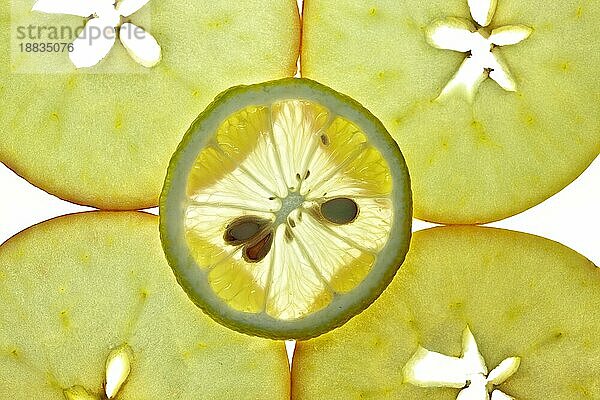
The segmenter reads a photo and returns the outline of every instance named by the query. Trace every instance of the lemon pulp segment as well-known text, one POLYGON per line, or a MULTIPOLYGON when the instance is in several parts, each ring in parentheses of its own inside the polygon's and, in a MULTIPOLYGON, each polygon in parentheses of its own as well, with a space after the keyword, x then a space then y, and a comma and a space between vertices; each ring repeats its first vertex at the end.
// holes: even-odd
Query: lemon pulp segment
MULTIPOLYGON (((327 103, 327 98, 306 98, 290 90, 276 95, 249 96, 248 103, 231 95, 216 102, 235 102, 237 106, 222 117, 213 130, 203 131, 205 143, 194 156, 181 180, 177 205, 185 246, 195 269, 202 273, 198 277, 207 283, 200 297, 213 297, 225 307, 243 314, 246 321, 254 315, 272 321, 294 322, 334 305, 336 299, 349 294, 360 285, 375 267, 381 251, 401 253, 408 243, 393 249, 387 248, 395 226, 410 226, 406 170, 396 166, 402 163, 401 155, 391 140, 386 146, 377 145, 364 127, 327 103), (398 212, 398 191, 403 192, 402 212, 398 212)), ((286 79, 291 86, 299 84, 319 88, 315 82, 286 79)), ((400 263, 392 256, 385 267, 396 269, 400 263)), ((188 293, 201 291, 193 282, 186 282, 188 293)), ((174 260, 175 273, 180 275, 179 260, 174 260)), ((410 234, 405 228, 401 236, 407 241, 410 234)), ((180 166, 176 156, 170 167, 180 166)), ((173 254, 173 249, 166 245, 167 254, 173 254)), ((167 220, 171 210, 166 208, 167 220)))
POLYGON ((215 143, 201 151, 188 182, 188 203, 185 220, 189 246, 196 249, 198 264, 208 270, 210 285, 218 296, 234 307, 243 311, 264 312, 276 318, 289 319, 297 318, 328 304, 335 293, 349 291, 368 273, 376 257, 387 240, 394 217, 391 202, 391 180, 388 165, 379 152, 370 145, 362 132, 348 120, 333 115, 321 105, 300 100, 286 100, 269 105, 247 107, 226 120, 216 134, 215 143), (357 205, 359 212, 352 222, 336 224, 323 217, 322 208, 337 199, 357 205), (223 239, 233 221, 240 219, 261 218, 264 222, 256 232, 238 243, 229 242, 223 239), (261 245, 270 247, 260 259, 249 256, 247 250, 261 245))

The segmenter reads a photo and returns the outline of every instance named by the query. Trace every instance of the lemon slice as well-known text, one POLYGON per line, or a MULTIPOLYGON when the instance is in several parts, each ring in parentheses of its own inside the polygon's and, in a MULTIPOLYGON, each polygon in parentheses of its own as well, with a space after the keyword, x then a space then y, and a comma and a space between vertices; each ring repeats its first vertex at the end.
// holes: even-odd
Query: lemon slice
POLYGON ((245 333, 274 338, 306 338, 316 336, 342 324, 368 306, 386 287, 403 261, 411 236, 411 196, 408 173, 400 150, 381 123, 357 102, 313 81, 302 79, 286 79, 257 85, 233 88, 221 95, 196 121, 186 135, 171 162, 161 200, 161 230, 164 250, 180 283, 195 303, 222 324, 245 333))

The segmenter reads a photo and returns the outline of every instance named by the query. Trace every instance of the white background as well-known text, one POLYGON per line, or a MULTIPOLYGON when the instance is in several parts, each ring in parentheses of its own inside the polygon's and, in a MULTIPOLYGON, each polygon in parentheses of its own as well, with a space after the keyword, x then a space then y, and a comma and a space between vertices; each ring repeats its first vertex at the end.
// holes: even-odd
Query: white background
MULTIPOLYGON (((561 192, 537 206, 518 215, 489 225, 535 234, 560 242, 584 255, 597 265, 600 265, 600 157, 579 178, 561 192)), ((90 208, 78 206, 59 199, 35 187, 0 164, 0 243, 29 226, 65 214, 89 210, 90 208)), ((420 221, 414 220, 414 230, 420 230, 434 225, 420 221)), ((149 211, 156 214, 156 208, 149 211)))
MULTIPOLYGON (((597 265, 600 265, 600 157, 592 165, 584 174, 558 194, 539 205, 514 217, 490 225, 534 234, 555 240, 581 253, 597 265)), ((29 226, 57 216, 75 212, 85 211, 90 209, 65 202, 34 187, 0 163, 0 243, 29 226)), ((418 230, 434 225, 415 220, 413 229, 418 230)), ((290 358, 293 347, 293 342, 287 342, 290 358)), ((298 0, 300 5, 303 0, 298 0)), ((156 213, 154 208, 151 212, 156 213)))

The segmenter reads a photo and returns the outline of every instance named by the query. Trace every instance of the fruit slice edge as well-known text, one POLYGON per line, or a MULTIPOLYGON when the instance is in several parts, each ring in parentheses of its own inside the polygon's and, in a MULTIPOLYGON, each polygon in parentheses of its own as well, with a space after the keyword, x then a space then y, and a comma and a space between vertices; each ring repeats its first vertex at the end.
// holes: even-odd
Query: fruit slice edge
POLYGON ((294 0, 247 1, 240 3, 217 1, 204 4, 193 1, 157 1, 153 0, 132 16, 132 21, 148 29, 163 47, 163 60, 150 70, 136 64, 118 41, 105 59, 89 70, 74 70, 66 53, 21 53, 13 32, 17 27, 74 28, 82 24, 83 18, 30 12, 31 2, 1 3, 0 20, 7 22, 0 31, 0 102, 5 105, 0 112, 0 161, 33 184, 52 194, 74 203, 112 210, 142 209, 156 206, 170 157, 189 125, 201 110, 221 91, 233 85, 256 82, 294 75, 296 68, 300 27, 297 7, 294 0), (36 69, 21 73, 12 69, 24 66, 36 69), (191 34, 197 40, 185 41, 191 34), (43 73, 33 73, 41 68, 43 73))
POLYGON ((239 398, 272 396, 282 400, 289 399, 289 368, 283 344, 250 338, 225 329, 207 317, 190 302, 176 282, 162 252, 158 231, 158 218, 148 214, 129 212, 91 212, 60 217, 34 226, 18 234, 0 246, 0 290, 2 294, 0 336, 0 394, 2 398, 53 400, 64 400, 63 390, 75 386, 82 386, 92 393, 100 394, 105 376, 105 362, 110 351, 126 342, 133 350, 131 373, 116 398, 171 399, 201 396, 239 398))
POLYGON ((196 121, 184 138, 171 162, 161 199, 161 236, 167 257, 180 283, 194 302, 214 319, 227 326, 245 333, 279 339, 313 337, 342 324, 369 305, 385 288, 402 262, 408 247, 411 226, 410 183, 402 156, 396 144, 377 120, 355 101, 315 82, 304 79, 285 79, 256 85, 233 88, 220 95, 215 101, 196 121), (250 314, 237 311, 224 305, 212 292, 204 273, 191 255, 185 239, 184 227, 181 222, 185 207, 185 190, 191 168, 199 153, 211 139, 212 135, 227 117, 248 105, 269 103, 290 98, 317 102, 328 107, 337 114, 353 122, 367 134, 370 143, 381 152, 394 159, 390 166, 393 171, 394 187, 392 201, 397 222, 393 225, 389 240, 369 275, 350 295, 337 296, 326 308, 293 321, 286 321, 273 318, 265 314, 250 314))
POLYGON ((319 338, 297 344, 292 373, 292 398, 296 400, 364 398, 388 399, 407 398, 455 399, 460 389, 444 388, 418 388, 404 381, 403 370, 406 363, 419 347, 453 357, 461 356, 461 335, 466 326, 470 326, 489 371, 508 357, 521 356, 521 364, 515 375, 506 381, 499 389, 516 398, 545 398, 549 396, 558 400, 587 397, 592 398, 600 395, 599 367, 594 361, 600 353, 600 345, 596 333, 600 326, 600 296, 597 289, 600 284, 600 270, 583 256, 558 243, 532 235, 498 229, 466 227, 442 227, 416 232, 405 264, 383 295, 367 310, 344 326, 319 338))

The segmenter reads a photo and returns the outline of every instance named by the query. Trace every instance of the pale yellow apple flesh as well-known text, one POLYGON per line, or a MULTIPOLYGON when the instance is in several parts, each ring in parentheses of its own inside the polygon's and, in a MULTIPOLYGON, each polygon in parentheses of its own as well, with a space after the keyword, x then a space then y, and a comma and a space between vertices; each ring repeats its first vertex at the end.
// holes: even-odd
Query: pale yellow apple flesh
POLYGON ((453 357, 461 356, 461 335, 468 325, 490 372, 508 357, 520 357, 520 367, 498 389, 517 399, 542 399, 563 400, 600 398, 600 366, 597 361, 600 356, 600 271, 583 256, 555 242, 527 234, 481 227, 442 227, 416 233, 406 261, 393 282, 371 307, 342 327, 316 339, 298 344, 293 364, 292 384, 293 400, 403 399, 455 400, 460 388, 423 388, 406 382, 403 369, 419 347, 453 357))
POLYGON ((600 8, 591 1, 498 0, 498 6, 488 30, 509 25, 522 25, 534 29, 529 37, 518 44, 494 48, 507 64, 516 82, 516 92, 506 91, 491 79, 486 79, 480 87, 472 103, 457 94, 437 99, 465 58, 466 53, 435 48, 427 42, 426 31, 436 19, 450 17, 471 19, 466 0, 399 1, 387 0, 360 2, 352 0, 305 0, 301 66, 303 76, 316 80, 353 97, 379 117, 397 141, 407 160, 413 183, 416 218, 444 223, 482 223, 505 218, 540 203, 572 182, 600 152, 600 43, 597 39, 600 16, 600 8))
MULTIPOLYGON (((192 304, 177 283, 163 255, 159 239, 157 217, 140 213, 94 212, 63 217, 32 227, 0 246, 0 398, 20 400, 88 400, 83 391, 100 400, 105 391, 106 371, 109 355, 129 353, 130 373, 114 398, 118 400, 137 399, 155 400, 204 398, 209 399, 289 399, 289 379, 288 364, 283 343, 256 339, 233 332, 215 323, 192 304)), ((113 378, 107 389, 116 387, 113 378)))
POLYGON ((85 22, 81 17, 31 12, 33 1, 1 2, 0 10, 0 161, 38 187, 69 201, 105 209, 137 209, 156 206, 169 160, 181 138, 195 118, 218 93, 232 86, 291 76, 295 73, 300 39, 298 10, 294 0, 208 1, 153 0, 128 19, 155 36, 162 49, 162 60, 152 68, 143 67, 133 60, 118 39, 108 56, 93 68, 75 69, 67 52, 22 53, 19 45, 33 42, 70 43, 73 38, 49 40, 50 28, 74 30, 85 22), (38 27, 45 28, 42 39, 19 39, 19 27, 28 36, 28 26, 33 26, 33 35, 37 35, 38 27))

